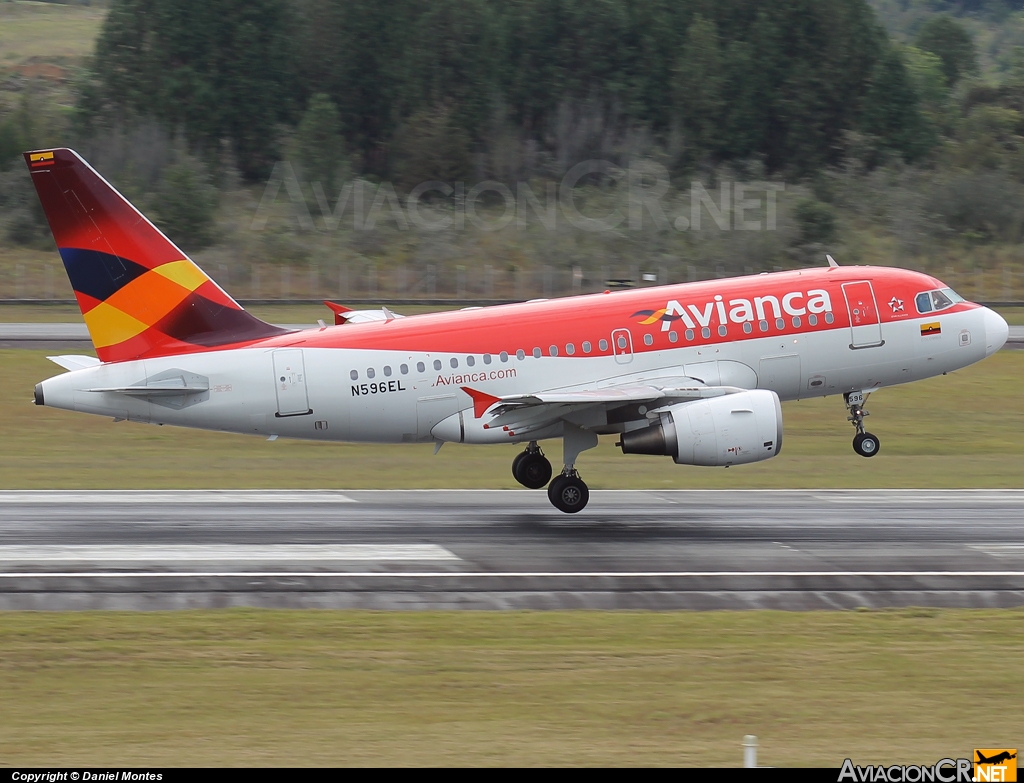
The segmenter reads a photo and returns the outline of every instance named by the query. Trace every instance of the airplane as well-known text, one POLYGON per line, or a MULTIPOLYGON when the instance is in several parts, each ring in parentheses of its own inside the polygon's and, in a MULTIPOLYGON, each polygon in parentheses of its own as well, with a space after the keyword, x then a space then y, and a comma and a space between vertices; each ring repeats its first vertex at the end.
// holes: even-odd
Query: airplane
POLYGON ((1016 759, 1017 755, 1016 753, 1011 753, 1008 751, 1003 751, 990 758, 985 757, 981 752, 976 750, 977 759, 975 763, 978 764, 991 764, 996 765, 1008 760, 1016 759))
POLYGON ((25 159, 98 356, 51 356, 66 372, 35 385, 35 404, 129 420, 265 436, 329 441, 408 443, 526 444, 512 463, 512 474, 523 487, 546 490, 554 507, 572 514, 586 507, 590 491, 575 467, 581 453, 596 446, 601 434, 616 434, 622 453, 669 456, 676 464, 729 467, 777 457, 783 446, 782 401, 841 394, 854 430, 853 449, 864 458, 879 454, 880 440, 864 428, 867 395, 879 388, 924 379, 972 365, 999 350, 1008 338, 1008 325, 996 312, 966 300, 931 275, 897 268, 839 265, 828 256, 828 266, 403 317, 388 310, 356 311, 330 303, 337 324, 296 331, 265 323, 244 309, 75 152, 64 148, 26 152, 25 159), (558 437, 563 441, 563 468, 556 477, 538 442, 558 437))

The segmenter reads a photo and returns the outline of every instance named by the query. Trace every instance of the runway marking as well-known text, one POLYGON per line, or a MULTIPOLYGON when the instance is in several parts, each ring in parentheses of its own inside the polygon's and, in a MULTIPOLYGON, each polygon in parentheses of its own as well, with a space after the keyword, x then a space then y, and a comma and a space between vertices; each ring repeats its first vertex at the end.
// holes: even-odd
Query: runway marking
POLYGON ((726 578, 746 577, 783 578, 836 577, 934 577, 957 578, 998 577, 1024 577, 1024 571, 829 571, 692 572, 428 572, 310 572, 282 571, 144 572, 56 572, 0 573, 0 579, 53 578, 222 578, 233 577, 260 578, 390 578, 413 579, 431 578, 448 579, 483 578, 726 578))
POLYGON ((42 504, 46 505, 65 504, 218 504, 267 503, 289 504, 312 503, 353 503, 357 501, 338 491, 328 490, 71 490, 24 490, 0 492, 0 504, 42 504))
POLYGON ((387 545, 359 544, 307 545, 301 544, 261 545, 211 544, 207 545, 56 545, 0 546, 0 563, 45 562, 108 562, 113 561, 138 562, 249 561, 340 561, 353 562, 376 561, 390 562, 405 561, 462 561, 446 548, 433 544, 407 544, 387 545))
POLYGON ((995 557, 1017 557, 1024 556, 1024 544, 977 544, 968 546, 970 548, 995 557))

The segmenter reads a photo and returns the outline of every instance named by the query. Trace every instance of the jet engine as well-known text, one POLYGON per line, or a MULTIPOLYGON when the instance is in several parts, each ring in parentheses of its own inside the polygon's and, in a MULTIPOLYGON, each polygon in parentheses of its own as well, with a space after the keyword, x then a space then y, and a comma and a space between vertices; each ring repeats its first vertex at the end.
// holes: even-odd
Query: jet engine
POLYGON ((647 454, 671 456, 677 464, 709 466, 726 466, 760 461, 776 456, 781 450, 783 433, 782 412, 778 394, 769 390, 754 390, 674 405, 658 411, 659 419, 647 427, 623 433, 619 445, 625 454, 647 454))

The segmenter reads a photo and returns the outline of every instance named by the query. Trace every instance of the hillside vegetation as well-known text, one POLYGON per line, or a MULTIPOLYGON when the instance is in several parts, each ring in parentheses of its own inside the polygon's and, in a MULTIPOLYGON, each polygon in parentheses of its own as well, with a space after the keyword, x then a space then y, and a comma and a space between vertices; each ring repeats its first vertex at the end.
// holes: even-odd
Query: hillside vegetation
POLYGON ((929 270, 978 300, 1024 299, 1020 254, 1024 184, 1024 14, 1020 3, 929 0, 714 0, 514 0, 113 0, 102 8, 0 3, 5 20, 35 19, 33 37, 0 34, 0 243, 0 296, 68 296, 40 210, 17 154, 25 148, 72 145, 238 296, 260 298, 330 295, 363 298, 402 296, 516 297, 560 294, 603 287, 609 278, 663 283, 820 263, 829 251, 843 263, 895 264, 929 270), (56 17, 50 55, 40 39, 56 17))

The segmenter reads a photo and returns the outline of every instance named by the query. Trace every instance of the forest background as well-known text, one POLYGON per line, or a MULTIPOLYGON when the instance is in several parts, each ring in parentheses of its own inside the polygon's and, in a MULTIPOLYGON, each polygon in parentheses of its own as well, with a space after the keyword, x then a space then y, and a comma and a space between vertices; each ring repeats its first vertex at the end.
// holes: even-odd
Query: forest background
POLYGON ((823 264, 826 251, 845 264, 889 264, 931 271, 974 300, 1024 301, 1024 1, 911 0, 365 0, 115 0, 87 3, 34 3, 0 1, 0 298, 41 299, 71 297, 20 154, 24 150, 57 145, 75 148, 239 299, 527 298, 601 289, 611 280, 644 285, 823 264))

